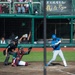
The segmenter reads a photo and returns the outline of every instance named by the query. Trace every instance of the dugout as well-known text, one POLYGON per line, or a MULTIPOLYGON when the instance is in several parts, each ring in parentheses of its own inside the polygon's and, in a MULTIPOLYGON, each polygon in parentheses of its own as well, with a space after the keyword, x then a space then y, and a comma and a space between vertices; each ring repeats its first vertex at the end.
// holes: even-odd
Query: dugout
MULTIPOLYGON (((18 14, 16 13, 15 15, 14 11, 15 10, 13 10, 6 14, 0 14, 0 26, 1 24, 0 31, 0 36, 5 36, 5 37, 7 40, 10 36, 12 32, 16 34, 14 35, 19 35, 17 36, 21 37, 21 35, 25 33, 29 33, 30 30, 32 32, 31 36, 30 41, 29 43, 25 45, 26 44, 18 44, 23 46, 26 47, 32 46, 35 47, 43 47, 43 30, 44 32, 43 28, 44 26, 43 22, 44 23, 43 19, 44 19, 42 7, 42 2, 40 0, 36 2, 35 0, 34 3, 30 4, 30 10, 32 11, 26 14, 18 14), (38 14, 36 14, 33 12, 33 8, 35 5, 37 9, 38 7, 37 11, 39 11, 38 14)), ((62 0, 62 1, 58 0, 58 2, 56 2, 56 0, 51 1, 53 0, 50 1, 52 2, 48 2, 49 0, 47 2, 47 3, 51 3, 50 5, 53 6, 51 5, 56 5, 53 9, 53 7, 51 8, 50 9, 49 4, 46 5, 48 5, 47 12, 47 17, 46 15, 47 21, 47 30, 46 28, 47 32, 47 45, 49 45, 49 43, 51 40, 51 36, 53 33, 58 34, 56 35, 62 39, 62 45, 60 46, 65 46, 63 45, 70 46, 74 46, 75 40, 75 2, 74 0, 62 0), (68 7, 67 8, 67 9, 60 12, 59 8, 58 10, 56 6, 58 6, 58 4, 60 4, 61 2, 63 7, 63 5, 66 5, 66 4, 63 4, 64 2, 65 1, 67 2, 68 1, 70 4, 70 6, 68 5, 62 8, 68 7), (53 4, 53 3, 57 3, 57 4, 53 4), (59 10, 59 12, 57 11, 59 10)), ((6 47, 7 43, 6 45, 1 45, 0 43, 0 47, 6 47)), ((11 10, 11 7, 10 8, 11 10)))

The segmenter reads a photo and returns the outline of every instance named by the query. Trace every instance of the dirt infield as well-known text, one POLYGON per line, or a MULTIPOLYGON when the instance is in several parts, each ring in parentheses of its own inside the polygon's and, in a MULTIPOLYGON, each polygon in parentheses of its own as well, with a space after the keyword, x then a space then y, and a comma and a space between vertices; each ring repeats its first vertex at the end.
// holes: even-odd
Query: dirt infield
MULTIPOLYGON (((29 62, 29 65, 28 66, 24 66, 12 67, 11 65, 5 66, 4 67, 3 63, 0 63, 0 75, 44 75, 43 72, 43 62, 29 62)), ((64 67, 62 62, 54 62, 52 66, 50 66, 46 67, 47 73, 47 75, 75 75, 75 62, 66 62, 68 63, 68 67, 64 67)), ((66 50, 69 51, 72 50, 70 51, 75 51, 75 48, 62 48, 62 50, 66 50)), ((32 51, 43 51, 43 48, 33 48, 32 51)), ((51 48, 47 48, 47 51, 51 51, 53 49, 51 48)), ((0 48, 0 51, 3 51, 4 49, 5 48, 0 48)), ((27 49, 26 47, 25 50, 27 49)))
MULTIPOLYGON (((43 62, 29 62, 29 65, 28 66, 24 66, 12 67, 11 65, 5 66, 4 67, 3 63, 0 63, 0 75, 43 75, 43 62)), ((53 62, 55 63, 51 66, 46 67, 47 73, 47 75, 75 75, 75 62, 68 62, 68 67, 64 67, 62 64, 64 63, 60 62, 53 62)))

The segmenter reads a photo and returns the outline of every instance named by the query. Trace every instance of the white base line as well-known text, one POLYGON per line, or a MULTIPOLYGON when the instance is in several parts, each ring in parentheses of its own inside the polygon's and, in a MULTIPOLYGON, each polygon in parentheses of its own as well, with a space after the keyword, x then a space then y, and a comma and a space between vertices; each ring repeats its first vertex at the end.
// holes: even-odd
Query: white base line
POLYGON ((68 72, 64 71, 61 69, 56 69, 60 72, 64 72, 70 75, 75 75, 75 74, 68 72))
MULTIPOLYGON (((29 69, 29 68, 24 69, 26 68, 21 68, 21 70, 27 70, 38 71, 36 70, 40 71, 43 71, 43 67, 42 67, 38 69, 38 67, 34 68, 36 67, 33 67, 29 69)), ((69 75, 75 75, 74 73, 71 73, 67 71, 68 72, 62 70, 65 69, 70 68, 68 67, 63 67, 65 68, 58 69, 55 71, 58 71, 62 73, 65 73, 69 75)), ((50 70, 50 71, 54 71, 54 70, 50 70)), ((53 68, 55 68, 54 66, 53 68)))

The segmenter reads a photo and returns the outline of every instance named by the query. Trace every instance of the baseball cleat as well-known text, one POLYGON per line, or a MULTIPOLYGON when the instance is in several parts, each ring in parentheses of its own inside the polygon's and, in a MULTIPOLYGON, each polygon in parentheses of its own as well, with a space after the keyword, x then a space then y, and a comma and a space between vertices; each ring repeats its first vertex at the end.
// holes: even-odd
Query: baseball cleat
POLYGON ((63 67, 69 67, 67 65, 63 67))
POLYGON ((48 64, 45 65, 48 66, 48 64))

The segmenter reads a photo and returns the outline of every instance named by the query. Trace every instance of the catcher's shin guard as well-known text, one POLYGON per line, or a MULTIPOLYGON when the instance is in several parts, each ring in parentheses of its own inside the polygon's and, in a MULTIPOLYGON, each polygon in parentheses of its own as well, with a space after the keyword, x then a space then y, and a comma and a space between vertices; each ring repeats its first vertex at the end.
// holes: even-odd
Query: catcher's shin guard
POLYGON ((18 67, 18 65, 19 59, 16 58, 15 63, 18 67))

